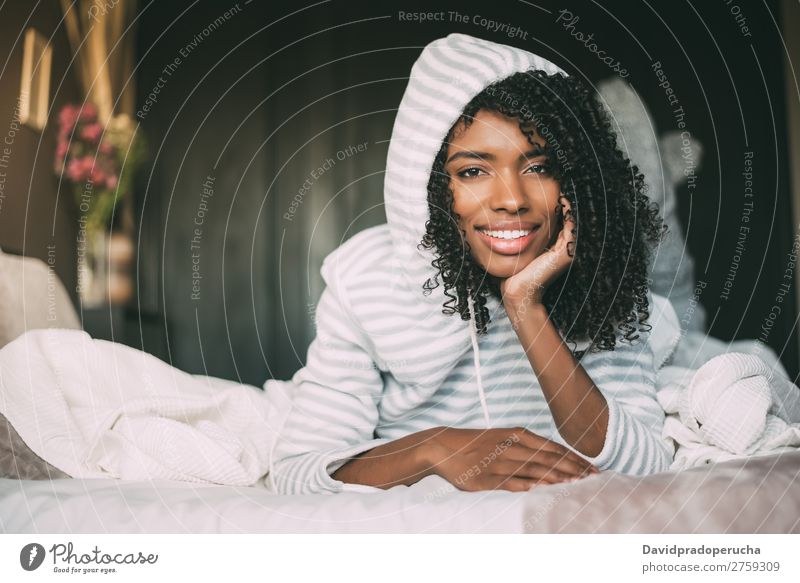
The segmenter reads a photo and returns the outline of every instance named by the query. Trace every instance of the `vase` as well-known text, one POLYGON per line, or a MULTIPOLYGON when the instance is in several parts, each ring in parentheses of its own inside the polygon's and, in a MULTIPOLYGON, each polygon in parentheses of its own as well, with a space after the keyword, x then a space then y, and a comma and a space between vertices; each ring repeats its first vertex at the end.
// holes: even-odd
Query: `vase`
POLYGON ((78 291, 82 306, 86 308, 94 308, 105 305, 118 305, 127 303, 133 296, 132 268, 134 253, 133 243, 128 235, 122 232, 93 231, 85 234, 83 241, 79 236, 78 253, 78 291))

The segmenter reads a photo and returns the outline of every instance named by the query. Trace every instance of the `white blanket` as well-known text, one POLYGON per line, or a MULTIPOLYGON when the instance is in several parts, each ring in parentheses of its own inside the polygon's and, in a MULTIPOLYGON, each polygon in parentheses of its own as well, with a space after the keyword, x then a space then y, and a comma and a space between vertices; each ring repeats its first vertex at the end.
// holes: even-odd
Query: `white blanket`
POLYGON ((0 409, 31 450, 57 468, 76 478, 160 479, 231 485, 255 485, 267 474, 271 447, 279 424, 290 402, 280 381, 267 382, 267 391, 229 381, 185 373, 146 353, 115 343, 94 339, 80 330, 36 330, 27 332, 0 350, 0 409))
POLYGON ((671 363, 658 372, 658 400, 667 413, 663 434, 677 449, 671 469, 676 470, 739 458, 772 454, 800 447, 800 391, 789 379, 780 363, 766 346, 753 341, 737 341, 729 344, 692 332, 683 342, 685 348, 676 352, 671 363), (697 349, 687 352, 686 344, 697 349), (696 370, 696 362, 704 363, 696 370))
MULTIPOLYGON (((263 389, 205 376, 187 374, 147 354, 124 345, 93 339, 83 331, 50 329, 27 332, 0 350, 0 410, 30 448, 43 459, 73 477, 166 480, 239 486, 255 485, 269 488, 268 476, 272 447, 291 406, 290 382, 269 380, 263 389)), ((788 379, 776 358, 756 343, 726 343, 691 332, 672 348, 667 365, 658 368, 659 400, 668 414, 663 437, 678 445, 673 470, 715 461, 776 452, 800 445, 800 392, 788 379), (727 351, 746 348, 752 354, 735 356, 727 351)), ((375 492, 379 489, 347 484, 346 490, 375 492)), ((672 337, 662 324, 659 335, 672 337)))

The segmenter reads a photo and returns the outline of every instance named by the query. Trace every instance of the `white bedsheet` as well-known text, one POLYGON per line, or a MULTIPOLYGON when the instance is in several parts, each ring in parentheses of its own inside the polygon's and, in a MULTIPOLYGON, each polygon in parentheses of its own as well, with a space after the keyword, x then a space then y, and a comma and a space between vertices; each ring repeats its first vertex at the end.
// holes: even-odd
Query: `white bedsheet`
POLYGON ((643 477, 626 476, 608 471, 573 483, 536 487, 526 493, 495 491, 471 493, 455 490, 438 476, 431 476, 410 487, 402 486, 374 493, 345 492, 334 495, 275 495, 260 487, 236 487, 161 481, 157 482, 93 479, 42 481, 0 480, 0 533, 459 533, 700 533, 800 533, 800 450, 778 454, 725 462, 677 472, 671 471, 643 477))
POLYGON ((155 482, 97 479, 38 481, 0 480, 0 531, 7 533, 401 533, 523 533, 525 494, 501 491, 475 492, 454 491, 441 477, 431 476, 412 486, 399 486, 377 493, 344 492, 333 495, 326 494, 286 496, 273 494, 261 487, 237 487, 163 481, 155 482))

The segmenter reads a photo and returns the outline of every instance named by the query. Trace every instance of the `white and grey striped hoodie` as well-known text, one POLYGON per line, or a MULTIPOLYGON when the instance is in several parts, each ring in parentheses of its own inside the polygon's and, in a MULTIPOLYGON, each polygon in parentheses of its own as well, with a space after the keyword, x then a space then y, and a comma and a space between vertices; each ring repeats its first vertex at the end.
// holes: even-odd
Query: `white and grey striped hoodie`
MULTIPOLYGON (((418 249, 428 217, 427 183, 435 156, 448 131, 470 99, 491 83, 530 68, 560 71, 553 63, 525 51, 460 34, 452 34, 427 45, 414 65, 395 121, 388 154, 384 192, 388 223, 358 233, 326 257, 320 271, 326 285, 316 309, 316 336, 308 349, 307 364, 292 377, 293 406, 275 446, 270 479, 277 493, 292 494, 364 489, 332 479, 331 474, 354 455, 435 425, 467 428, 522 427, 566 445, 558 432, 536 376, 499 300, 487 298, 491 319, 486 337, 476 335, 474 322, 441 313, 445 299, 442 284, 425 296, 421 285, 434 273, 432 252, 418 249)), ((618 343, 615 351, 585 354, 581 363, 608 400, 610 416, 605 445, 598 456, 588 459, 601 468, 632 474, 645 474, 668 469, 673 452, 660 437, 665 415, 656 400, 654 354, 650 341, 636 344, 618 343)))

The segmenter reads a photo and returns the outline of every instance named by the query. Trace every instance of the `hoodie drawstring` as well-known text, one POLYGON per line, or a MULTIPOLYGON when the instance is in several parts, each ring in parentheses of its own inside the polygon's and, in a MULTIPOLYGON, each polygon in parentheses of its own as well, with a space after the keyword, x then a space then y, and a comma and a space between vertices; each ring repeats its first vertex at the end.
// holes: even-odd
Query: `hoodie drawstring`
POLYGON ((491 427, 491 420, 489 414, 484 390, 482 380, 480 361, 480 356, 476 329, 477 325, 473 308, 472 295, 468 291, 468 306, 470 314, 470 333, 474 359, 479 397, 484 416, 485 424, 487 429, 491 427))

